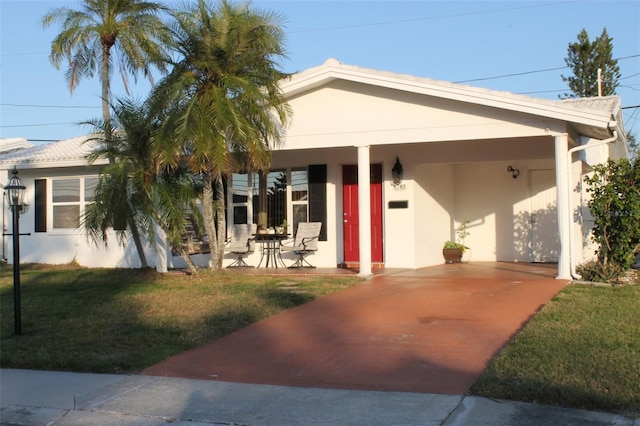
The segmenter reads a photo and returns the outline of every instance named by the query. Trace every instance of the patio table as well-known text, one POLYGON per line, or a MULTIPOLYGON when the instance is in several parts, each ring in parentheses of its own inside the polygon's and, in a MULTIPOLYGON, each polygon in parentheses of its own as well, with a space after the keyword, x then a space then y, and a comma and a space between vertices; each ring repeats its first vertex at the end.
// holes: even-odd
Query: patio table
POLYGON ((282 258, 280 249, 281 245, 281 241, 288 239, 291 234, 283 233, 278 233, 268 234, 258 233, 254 234, 256 242, 261 243, 262 245, 262 252, 260 261, 257 267, 260 267, 264 259, 266 268, 272 267, 277 268, 281 265, 286 268, 286 266, 282 258))

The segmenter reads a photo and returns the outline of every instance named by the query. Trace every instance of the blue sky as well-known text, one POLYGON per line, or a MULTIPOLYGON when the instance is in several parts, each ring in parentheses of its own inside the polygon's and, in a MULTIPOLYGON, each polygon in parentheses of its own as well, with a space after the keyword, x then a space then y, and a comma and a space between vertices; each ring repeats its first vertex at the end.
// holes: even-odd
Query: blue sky
MULTIPOLYGON (((619 59, 622 76, 618 90, 624 107, 640 106, 640 1, 306 1, 253 0, 253 7, 271 10, 283 15, 289 59, 282 66, 286 72, 295 72, 319 65, 329 58, 335 58, 346 64, 471 85, 495 90, 513 92, 546 99, 556 99, 568 89, 560 77, 572 75, 564 63, 568 44, 575 41, 578 33, 585 28, 593 40, 606 27, 613 40, 615 58, 619 59)), ((0 0, 0 138, 23 137, 32 140, 60 140, 84 134, 90 129, 77 123, 100 116, 100 86, 97 78, 82 81, 72 96, 69 92, 63 69, 57 71, 48 60, 50 44, 60 28, 41 29, 41 17, 52 8, 62 6, 77 7, 79 1, 0 0)), ((640 107, 624 109, 625 127, 640 137, 640 107)), ((140 78, 131 94, 139 99, 145 97, 151 86, 140 78)), ((126 96, 119 75, 113 75, 114 96, 126 96)), ((165 1, 169 5, 176 5, 177 1, 165 1)))

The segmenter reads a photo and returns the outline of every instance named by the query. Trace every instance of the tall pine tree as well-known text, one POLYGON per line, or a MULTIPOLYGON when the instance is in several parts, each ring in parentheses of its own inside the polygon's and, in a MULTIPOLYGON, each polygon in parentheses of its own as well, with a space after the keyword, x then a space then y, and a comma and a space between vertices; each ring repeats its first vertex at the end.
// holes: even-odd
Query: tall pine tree
POLYGON ((592 42, 586 30, 582 29, 577 38, 577 42, 568 44, 568 55, 564 62, 573 70, 573 76, 566 77, 562 75, 562 80, 567 83, 571 92, 560 96, 561 99, 598 96, 598 69, 602 69, 601 80, 602 96, 614 95, 619 84, 618 81, 621 76, 617 61, 612 57, 613 49, 612 39, 604 28, 601 35, 592 42))

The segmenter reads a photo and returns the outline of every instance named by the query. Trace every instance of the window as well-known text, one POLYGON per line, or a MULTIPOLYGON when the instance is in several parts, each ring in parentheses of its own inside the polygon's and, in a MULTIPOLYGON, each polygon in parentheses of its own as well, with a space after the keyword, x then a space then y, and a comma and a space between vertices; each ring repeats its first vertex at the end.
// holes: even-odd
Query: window
POLYGON ((52 223, 53 229, 72 229, 80 227, 80 218, 86 203, 93 201, 95 191, 98 181, 98 177, 90 177, 86 178, 75 178, 51 179, 51 188, 52 192, 51 197, 53 218, 52 223))
POLYGON ((308 215, 308 190, 307 169, 288 169, 273 170, 264 175, 257 173, 250 174, 244 173, 234 173, 232 177, 231 192, 231 212, 234 224, 255 223, 265 228, 275 228, 281 226, 289 217, 293 217, 294 230, 299 221, 307 221, 308 215))
POLYGON ((232 185, 231 192, 233 213, 232 214, 233 224, 248 224, 249 222, 248 211, 250 186, 249 185, 249 174, 234 173, 232 176, 232 185))
POLYGON ((266 175, 254 174, 253 183, 253 211, 254 223, 258 224, 259 228, 274 228, 282 225, 287 218, 287 194, 288 182, 286 170, 277 170, 268 172, 266 175))
POLYGON ((323 232, 322 241, 326 241, 326 165, 308 166, 310 167, 272 170, 265 175, 242 173, 236 173, 232 174, 231 191, 228 200, 230 204, 228 214, 234 224, 243 224, 254 223, 265 228, 276 228, 287 222, 289 232, 295 232, 299 222, 318 221, 323 223, 323 232))
POLYGON ((99 178, 95 177, 88 177, 84 179, 84 202, 89 203, 94 201, 95 191, 98 184, 99 178))
POLYGON ((307 168, 302 169, 292 169, 291 174, 291 190, 293 230, 297 230, 298 223, 303 222, 308 222, 308 177, 307 168))

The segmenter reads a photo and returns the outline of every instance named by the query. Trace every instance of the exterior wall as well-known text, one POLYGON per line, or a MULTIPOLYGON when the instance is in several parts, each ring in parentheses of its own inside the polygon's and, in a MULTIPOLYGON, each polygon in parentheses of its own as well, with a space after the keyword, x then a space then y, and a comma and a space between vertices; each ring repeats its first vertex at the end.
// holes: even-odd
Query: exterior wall
MULTIPOLYGON (((371 148, 371 163, 381 163, 383 168, 384 262, 386 268, 418 268, 442 263, 442 243, 455 237, 455 228, 464 220, 471 221, 466 245, 471 248, 469 261, 530 261, 529 245, 531 236, 529 223, 531 211, 529 176, 531 170, 554 170, 553 159, 522 159, 449 163, 450 156, 465 157, 457 150, 431 144, 406 144, 371 148), (405 170, 402 185, 398 187, 391 184, 391 169, 398 155, 405 170), (408 209, 389 209, 389 201, 407 201, 408 209), (520 170, 520 176, 514 180, 506 170, 509 165, 520 170)), ((23 262, 63 264, 73 261, 91 267, 139 267, 139 260, 134 245, 130 241, 124 249, 118 246, 115 235, 110 234, 109 249, 91 244, 81 230, 55 230, 45 233, 34 233, 34 178, 76 177, 83 173, 95 176, 97 169, 77 168, 72 171, 48 170, 21 170, 20 175, 27 186, 28 203, 33 207, 21 217, 21 232, 32 234, 21 238, 21 258, 23 262)), ((313 164, 327 164, 327 241, 320 241, 318 252, 310 258, 312 264, 321 267, 334 267, 343 261, 342 202, 342 165, 357 163, 357 149, 353 147, 299 151, 279 151, 274 154, 273 168, 304 167, 313 164)), ((577 160, 572 167, 573 182, 572 207, 577 213, 585 201, 584 189, 579 185, 582 173, 581 162, 577 160)), ((574 253, 579 260, 593 253, 584 230, 577 224, 573 227, 574 253)), ((506 142, 495 142, 493 147, 479 142, 487 157, 500 156, 506 142)), ((169 268, 184 267, 183 259, 171 257, 170 252, 167 260, 169 268)), ((209 255, 192 256, 195 263, 204 267, 208 266, 209 255)), ((258 248, 246 261, 253 266, 259 264, 260 252, 258 248)), ((147 254, 150 265, 154 266, 156 259, 155 251, 148 246, 147 254)), ((10 237, 5 237, 6 257, 11 259, 10 237)), ((224 265, 233 262, 233 255, 227 253, 224 265)), ((5 223, 10 231, 10 216, 5 216, 5 223)), ((546 152, 547 147, 540 145, 537 152, 546 152)), ((532 155, 523 149, 522 156, 532 155)), ((548 231, 556 234, 557 228, 548 231)))
MULTIPOLYGON (((596 258, 596 251, 599 247, 591 240, 591 232, 595 223, 588 207, 588 202, 592 196, 586 191, 587 185, 582 182, 577 189, 579 193, 580 199, 579 203, 575 205, 574 209, 578 213, 581 220, 581 226, 574 231, 575 251, 578 263, 585 262, 596 258)), ((592 174, 592 172, 586 172, 583 176, 592 174)))
POLYGON ((350 147, 362 145, 386 145, 392 143, 415 143, 481 139, 496 137, 509 138, 527 136, 548 136, 547 130, 557 126, 553 121, 520 113, 458 102, 361 84, 341 81, 335 81, 323 87, 288 99, 294 112, 287 134, 286 142, 280 149, 287 150, 327 147, 350 147))
MULTIPOLYGON (((23 263, 38 263, 61 264, 76 262, 84 266, 93 267, 139 267, 140 264, 135 246, 131 241, 123 248, 118 245, 114 233, 109 234, 109 245, 107 249, 101 244, 97 246, 89 242, 86 235, 81 229, 71 230, 49 230, 45 232, 35 232, 34 183, 34 179, 39 178, 77 177, 85 175, 95 175, 99 172, 97 168, 83 167, 82 168, 21 170, 19 175, 27 188, 26 194, 29 210, 20 216, 20 234, 28 234, 20 237, 20 258, 23 263)), ((3 241, 6 250, 5 257, 11 261, 13 248, 10 236, 4 236, 3 241)), ((11 213, 7 208, 5 214, 5 226, 8 232, 12 232, 11 213)), ((148 261, 151 265, 155 264, 155 251, 148 249, 147 254, 148 261)))
MULTIPOLYGON (((465 243, 471 250, 471 260, 480 261, 531 261, 530 245, 531 241, 531 201, 530 172, 534 170, 554 170, 553 160, 516 160, 510 161, 458 164, 454 166, 456 179, 455 199, 454 228, 465 220, 469 220, 469 235, 465 243), (521 172, 515 180, 507 170, 509 165, 521 172)), ((557 234, 557 227, 548 230, 548 233, 557 234)), ((549 214, 555 215, 555 207, 549 214)))
POLYGON ((455 178, 453 165, 447 164, 417 164, 415 170, 415 213, 416 221, 413 225, 416 236, 414 250, 416 254, 416 262, 412 267, 416 268, 429 266, 443 263, 442 251, 443 243, 453 237, 451 232, 453 218, 451 214, 455 207, 455 178))
MULTIPOLYGON (((452 148, 450 153, 441 145, 437 155, 431 151, 436 147, 428 144, 410 145, 377 147, 371 148, 371 163, 382 163, 384 179, 383 191, 384 231, 384 263, 386 268, 418 268, 442 263, 442 245, 446 240, 455 238, 455 228, 464 220, 470 220, 470 235, 465 244, 470 247, 471 260, 530 261, 530 219, 531 213, 529 171, 534 170, 554 170, 553 158, 529 159, 525 158, 505 161, 483 161, 453 164, 445 163, 429 163, 431 159, 448 160, 449 155, 461 157, 458 150, 452 148), (397 154, 405 169, 403 185, 395 188, 391 181, 391 170, 397 154), (389 201, 407 201, 409 209, 389 209, 389 201), (520 176, 515 180, 506 169, 510 165, 520 170, 520 176)), ((281 151, 274 156, 274 168, 286 165, 292 167, 303 166, 312 158, 318 163, 326 163, 328 167, 328 241, 320 243, 320 250, 312 259, 316 266, 334 267, 342 262, 342 230, 341 167, 345 164, 356 164, 356 147, 334 149, 299 152, 281 151)), ((495 142, 492 148, 479 143, 488 157, 503 155, 505 142, 495 142)), ((536 148, 537 155, 544 158, 550 150, 551 141, 547 140, 536 148)), ((520 152, 523 157, 533 155, 525 149, 520 152)), ((250 258, 256 265, 259 253, 250 258)), ((557 233, 557 229, 549 229, 550 233, 557 233)), ((519 145, 515 140, 509 143, 519 145)))
MULTIPOLYGON (((431 164, 422 162, 411 155, 411 150, 397 150, 405 170, 403 185, 395 188, 391 183, 390 170, 393 164, 394 156, 382 151, 375 153, 370 161, 383 163, 384 259, 386 268, 417 268, 442 263, 441 249, 443 241, 455 238, 455 228, 464 220, 470 220, 470 234, 465 243, 471 248, 469 261, 530 261, 529 243, 531 237, 529 223, 531 212, 529 178, 531 170, 553 170, 553 160, 526 160, 447 164, 431 164), (408 209, 389 209, 389 201, 407 201, 408 209), (509 165, 519 169, 521 175, 515 180, 506 170, 509 165)), ((130 241, 124 249, 118 246, 114 233, 110 234, 109 249, 91 244, 81 230, 65 230, 34 233, 34 208, 20 217, 21 232, 32 234, 21 238, 21 261, 26 262, 62 264, 74 261, 86 266, 97 267, 139 267, 139 260, 135 248, 130 241)), ((341 166, 355 163, 355 148, 339 150, 318 150, 313 157, 316 162, 328 164, 327 203, 328 211, 327 219, 328 241, 320 241, 318 253, 311 258, 313 264, 323 267, 333 267, 342 262, 342 236, 341 166)), ((592 257, 594 248, 589 239, 589 217, 585 207, 587 195, 580 181, 582 174, 582 162, 576 161, 572 166, 572 209, 577 217, 585 216, 585 227, 578 222, 573 225, 574 256, 579 263, 592 257)), ((293 167, 306 165, 307 156, 300 152, 289 152, 274 161, 274 169, 286 164, 293 167)), ((33 171, 21 171, 21 176, 27 187, 28 202, 33 207, 33 171)), ((184 261, 168 256, 169 267, 184 267, 184 261)), ((10 236, 4 238, 5 258, 11 259, 10 236)), ((201 266, 208 265, 208 255, 193 256, 194 261, 201 266)), ((47 177, 77 176, 77 174, 48 171, 47 177)), ((258 249, 248 260, 249 264, 258 265, 260 253, 258 249)), ((150 265, 155 265, 155 252, 148 246, 147 254, 150 265)), ((11 232, 10 215, 5 213, 5 228, 11 232)), ((225 264, 230 263, 234 258, 230 254, 225 257, 225 264)), ((548 229, 553 234, 558 229, 548 229)))

